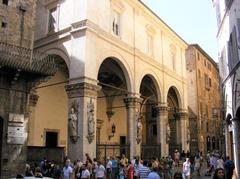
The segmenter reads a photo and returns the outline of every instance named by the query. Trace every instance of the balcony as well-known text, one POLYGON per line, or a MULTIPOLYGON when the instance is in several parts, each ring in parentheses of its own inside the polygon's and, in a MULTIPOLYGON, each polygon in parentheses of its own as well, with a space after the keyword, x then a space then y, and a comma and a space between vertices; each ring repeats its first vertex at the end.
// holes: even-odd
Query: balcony
POLYGON ((19 69, 22 71, 24 71, 32 73, 46 76, 55 74, 57 70, 57 65, 55 61, 55 57, 52 55, 50 55, 33 50, 17 46, 16 46, 2 42, 0 42, 0 67, 5 67, 13 69, 19 69))

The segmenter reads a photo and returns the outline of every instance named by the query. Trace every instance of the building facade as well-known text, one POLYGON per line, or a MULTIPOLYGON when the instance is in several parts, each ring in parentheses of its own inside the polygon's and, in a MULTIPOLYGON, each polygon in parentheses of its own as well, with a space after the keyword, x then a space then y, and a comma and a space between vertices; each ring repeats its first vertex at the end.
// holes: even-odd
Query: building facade
POLYGON ((217 32, 218 46, 219 62, 221 78, 222 78, 223 98, 224 105, 225 127, 226 153, 226 155, 230 156, 234 161, 239 175, 239 171, 240 142, 240 109, 239 90, 240 68, 239 69, 240 61, 240 23, 240 2, 237 0, 228 0, 224 1, 214 0, 213 4, 216 10, 216 14, 218 26, 218 34, 217 32))
POLYGON ((23 165, 26 161, 27 149, 28 127, 29 115, 28 105, 33 101, 29 97, 32 89, 49 75, 53 75, 56 70, 56 66, 52 57, 49 57, 45 54, 33 51, 34 18, 35 16, 35 5, 34 0, 17 1, 3 0, 0 3, 0 83, 0 94, 1 98, 0 103, 0 178, 4 178, 8 176, 14 176, 19 170, 23 170, 25 166, 23 165))
POLYGON ((150 158, 153 153, 157 156, 166 156, 173 153, 175 149, 189 151, 189 145, 187 137, 188 120, 187 87, 185 61, 185 52, 187 45, 180 37, 147 7, 139 0, 102 0, 101 3, 94 0, 63 1, 57 0, 42 0, 37 3, 37 18, 35 49, 54 55, 59 57, 60 69, 50 80, 37 88, 36 93, 38 100, 34 108, 32 108, 28 146, 41 146, 64 147, 67 154, 71 159, 85 160, 85 153, 89 153, 93 157, 103 158, 107 156, 118 156, 124 152, 129 158, 139 154, 144 158, 150 158))
MULTIPOLYGON (((222 147, 224 142, 222 126, 221 107, 221 101, 220 80, 218 68, 217 64, 213 60, 198 44, 193 44, 188 46, 186 53, 186 62, 188 85, 188 104, 192 111, 196 116, 197 123, 196 127, 191 127, 193 133, 197 131, 197 139, 190 138, 192 140, 197 141, 197 145, 199 150, 205 154, 209 151, 218 150, 224 151, 222 147)), ((189 144, 193 147, 194 145, 189 144)))

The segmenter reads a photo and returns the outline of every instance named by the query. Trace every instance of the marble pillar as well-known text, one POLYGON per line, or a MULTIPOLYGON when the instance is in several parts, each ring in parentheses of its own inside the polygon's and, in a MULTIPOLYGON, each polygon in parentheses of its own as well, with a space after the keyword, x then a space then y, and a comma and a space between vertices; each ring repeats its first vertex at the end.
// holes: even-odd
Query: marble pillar
POLYGON ((65 86, 65 88, 69 98, 69 106, 68 129, 68 147, 67 151, 68 157, 72 160, 80 159, 81 161, 85 161, 85 154, 88 153, 91 158, 96 157, 96 129, 97 125, 96 121, 97 99, 97 91, 101 89, 98 85, 84 82, 80 82, 82 83, 69 84, 65 86))
POLYGON ((168 122, 168 108, 166 104, 161 104, 157 107, 158 109, 157 127, 157 143, 161 145, 161 156, 163 156, 165 157, 169 155, 169 142, 170 136, 167 136, 168 132, 168 126, 167 128, 168 122))
POLYGON ((187 110, 183 110, 183 109, 179 111, 180 120, 181 138, 182 150, 184 150, 186 152, 190 150, 190 138, 191 140, 190 136, 189 121, 187 110))
POLYGON ((141 112, 140 108, 142 100, 142 99, 137 97, 133 97, 129 96, 129 97, 124 98, 125 106, 126 104, 127 114, 127 128, 128 126, 127 133, 127 141, 130 145, 130 158, 132 158, 135 156, 141 156, 141 151, 142 135, 142 131, 141 112))

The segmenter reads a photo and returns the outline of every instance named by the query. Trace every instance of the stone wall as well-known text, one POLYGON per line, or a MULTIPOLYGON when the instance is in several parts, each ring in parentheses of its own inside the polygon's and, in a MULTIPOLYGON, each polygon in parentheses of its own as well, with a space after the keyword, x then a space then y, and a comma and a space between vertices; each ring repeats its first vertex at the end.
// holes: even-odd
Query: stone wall
POLYGON ((10 0, 8 4, 9 5, 7 5, 0 3, 0 35, 0 41, 2 41, 19 46, 30 48, 32 45, 33 33, 35 17, 35 0, 27 0, 20 2, 21 1, 10 0))

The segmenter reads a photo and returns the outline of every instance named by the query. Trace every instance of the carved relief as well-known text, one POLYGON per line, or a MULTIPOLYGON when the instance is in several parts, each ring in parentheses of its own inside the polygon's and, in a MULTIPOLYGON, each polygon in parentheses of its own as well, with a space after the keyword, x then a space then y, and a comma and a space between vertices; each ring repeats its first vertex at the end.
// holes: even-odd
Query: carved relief
POLYGON ((75 100, 74 100, 71 105, 71 107, 69 117, 69 121, 70 137, 72 142, 75 143, 76 143, 79 137, 78 134, 78 113, 79 103, 75 100))
POLYGON ((87 105, 87 116, 88 130, 88 134, 87 138, 90 144, 91 142, 92 144, 93 139, 94 141, 95 133, 95 127, 94 112, 95 109, 94 104, 92 101, 92 100, 91 98, 87 105))
POLYGON ((137 115, 137 138, 136 138, 138 145, 142 140, 142 130, 143 126, 141 120, 141 116, 140 112, 137 112, 136 117, 137 115))
POLYGON ((170 141, 171 130, 170 127, 169 123, 167 123, 166 130, 166 142, 169 143, 170 141))

